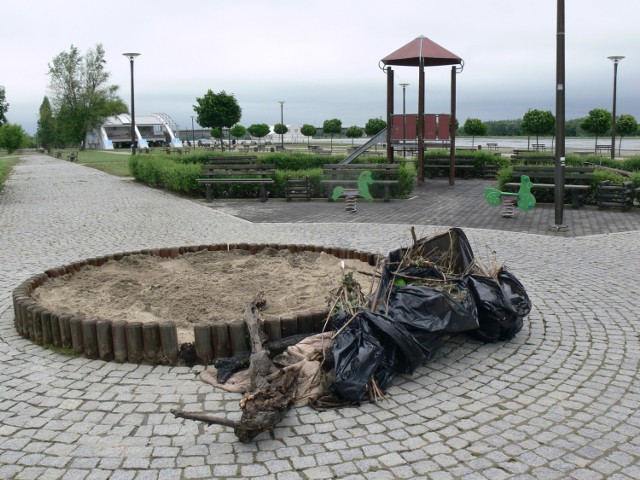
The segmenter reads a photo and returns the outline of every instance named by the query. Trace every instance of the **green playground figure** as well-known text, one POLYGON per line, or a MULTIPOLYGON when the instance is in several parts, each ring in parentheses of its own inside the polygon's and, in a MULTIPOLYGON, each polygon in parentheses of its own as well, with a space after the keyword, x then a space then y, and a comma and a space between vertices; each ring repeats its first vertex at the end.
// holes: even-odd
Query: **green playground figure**
POLYGON ((528 176, 522 175, 519 189, 517 193, 507 192, 503 192, 494 188, 485 188, 484 194, 488 203, 493 206, 504 205, 505 209, 502 214, 503 217, 512 218, 515 212, 516 204, 521 211, 529 211, 535 207, 536 201, 531 191, 533 184, 528 176))
POLYGON ((335 201, 341 196, 350 197, 360 196, 371 202, 373 199, 369 191, 369 185, 373 184, 372 175, 370 171, 362 171, 358 177, 357 182, 357 191, 340 186, 336 186, 333 191, 332 200, 335 201))

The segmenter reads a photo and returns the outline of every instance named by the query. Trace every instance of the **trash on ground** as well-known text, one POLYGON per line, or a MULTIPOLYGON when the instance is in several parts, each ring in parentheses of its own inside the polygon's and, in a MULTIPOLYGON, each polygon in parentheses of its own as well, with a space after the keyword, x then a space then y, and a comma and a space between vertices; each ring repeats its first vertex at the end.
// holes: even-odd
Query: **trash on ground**
POLYGON ((448 338, 460 332, 485 342, 507 341, 522 329, 524 317, 531 311, 532 304, 521 282, 503 266, 488 268, 476 258, 464 232, 456 227, 444 232, 418 240, 412 228, 413 243, 411 247, 393 250, 379 267, 379 279, 365 292, 350 274, 344 274, 342 283, 332 294, 330 300, 331 311, 323 332, 306 338, 276 355, 266 349, 259 308, 261 294, 247 307, 244 317, 252 347, 251 356, 247 359, 227 359, 219 362, 220 373, 210 368, 201 373, 202 378, 213 385, 245 394, 239 402, 243 413, 239 421, 202 413, 172 410, 175 416, 233 427, 237 437, 247 443, 263 431, 272 430, 293 405, 310 405, 319 409, 358 404, 363 401, 379 401, 397 374, 409 374, 428 361, 448 338))

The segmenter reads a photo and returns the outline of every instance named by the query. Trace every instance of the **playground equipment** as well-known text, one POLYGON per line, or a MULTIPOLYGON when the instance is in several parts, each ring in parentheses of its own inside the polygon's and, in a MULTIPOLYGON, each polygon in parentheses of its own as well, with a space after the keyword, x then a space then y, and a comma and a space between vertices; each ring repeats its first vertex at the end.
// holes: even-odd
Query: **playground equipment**
POLYGON ((521 211, 528 211, 534 208, 536 203, 535 197, 531 192, 533 184, 528 176, 522 175, 519 189, 517 193, 509 192, 503 192, 494 188, 485 188, 484 194, 487 201, 491 206, 503 205, 502 217, 509 218, 514 217, 516 205, 521 211))

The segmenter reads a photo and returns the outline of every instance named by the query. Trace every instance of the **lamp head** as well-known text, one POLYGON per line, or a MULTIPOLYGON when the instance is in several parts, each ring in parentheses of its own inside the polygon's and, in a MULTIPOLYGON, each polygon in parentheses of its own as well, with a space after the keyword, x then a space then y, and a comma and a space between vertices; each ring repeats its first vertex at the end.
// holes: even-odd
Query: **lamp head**
POLYGON ((410 85, 409 83, 400 83, 399 85, 403 87, 404 88, 410 85))
POLYGON ((614 64, 618 64, 621 60, 625 58, 625 56, 610 56, 606 58, 610 59, 614 64))
POLYGON ((140 53, 123 53, 123 55, 127 57, 131 61, 133 61, 136 57, 140 55, 140 53))

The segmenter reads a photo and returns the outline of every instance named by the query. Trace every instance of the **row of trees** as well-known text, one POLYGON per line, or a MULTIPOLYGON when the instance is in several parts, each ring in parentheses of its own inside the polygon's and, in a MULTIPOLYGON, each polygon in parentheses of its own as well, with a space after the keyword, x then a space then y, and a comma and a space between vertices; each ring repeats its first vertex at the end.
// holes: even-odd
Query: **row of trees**
MULTIPOLYGON (((538 136, 555 134, 555 117, 551 112, 534 109, 528 111, 518 123, 519 133, 511 133, 536 136, 536 143, 540 142, 538 136)), ((604 109, 597 108, 591 110, 587 117, 575 121, 581 130, 594 137, 597 145, 598 137, 611 132, 613 119, 612 114, 604 109)), ((616 134, 620 137, 619 149, 623 137, 634 135, 638 130, 638 123, 633 115, 624 114, 616 119, 616 134)), ((491 122, 484 122, 475 118, 468 118, 463 125, 463 132, 467 135, 471 135, 473 145, 475 137, 490 134, 489 127, 491 122)), ((493 135, 499 136, 495 132, 493 135)))
MULTIPOLYGON (((210 129, 214 138, 222 139, 224 129, 229 129, 229 134, 236 138, 243 138, 247 133, 254 137, 260 139, 270 133, 270 127, 265 123, 253 124, 246 128, 238 123, 242 115, 242 110, 233 94, 227 94, 224 90, 215 94, 210 88, 203 96, 196 99, 197 104, 192 106, 197 116, 197 124, 210 129)), ((368 135, 375 135, 387 126, 385 121, 373 118, 367 122, 364 129, 354 125, 347 128, 344 135, 353 139, 362 137, 364 133, 368 135)), ((323 132, 331 136, 331 148, 334 135, 340 134, 343 130, 341 119, 328 119, 323 122, 323 132)), ((300 132, 309 138, 317 134, 317 127, 305 123, 301 128, 300 132)), ((288 127, 282 123, 274 124, 274 132, 279 135, 285 135, 288 131, 288 127)))

